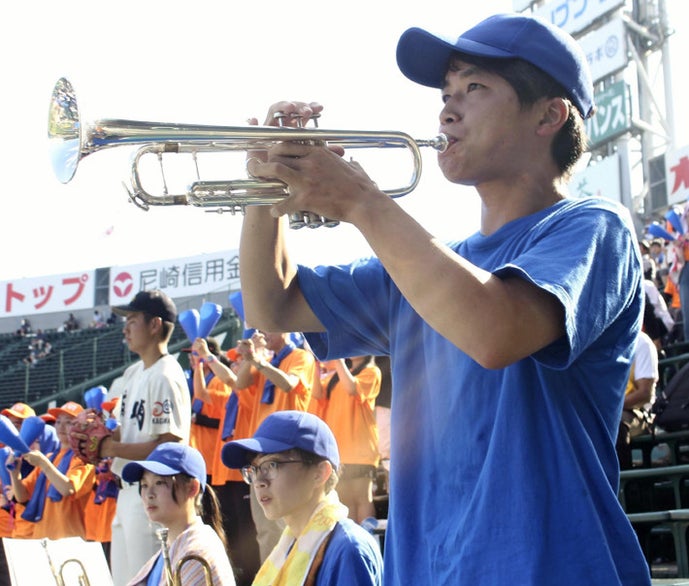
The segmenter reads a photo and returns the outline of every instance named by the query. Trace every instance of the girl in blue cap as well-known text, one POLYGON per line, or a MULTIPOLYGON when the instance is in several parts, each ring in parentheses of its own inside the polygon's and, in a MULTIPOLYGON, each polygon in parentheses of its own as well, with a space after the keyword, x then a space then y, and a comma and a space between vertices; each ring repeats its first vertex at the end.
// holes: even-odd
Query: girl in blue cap
POLYGON ((205 586, 207 571, 214 585, 235 586, 235 580, 226 549, 225 537, 218 503, 212 488, 206 485, 206 465, 199 451, 179 442, 162 443, 153 450, 146 460, 131 462, 123 467, 122 477, 125 482, 139 482, 139 490, 147 516, 152 523, 159 525, 167 531, 160 534, 161 551, 152 557, 129 583, 129 586, 166 586, 173 575, 185 586, 205 586))
POLYGON ((260 425, 252 438, 228 442, 222 449, 222 462, 230 468, 240 468, 245 481, 255 490, 258 501, 268 519, 284 521, 286 527, 277 544, 261 567, 254 581, 253 586, 291 586, 296 584, 364 586, 382 584, 383 567, 379 546, 368 532, 347 517, 348 511, 340 502, 334 489, 338 479, 339 453, 335 437, 326 423, 313 414, 300 411, 286 410, 272 413, 260 425))

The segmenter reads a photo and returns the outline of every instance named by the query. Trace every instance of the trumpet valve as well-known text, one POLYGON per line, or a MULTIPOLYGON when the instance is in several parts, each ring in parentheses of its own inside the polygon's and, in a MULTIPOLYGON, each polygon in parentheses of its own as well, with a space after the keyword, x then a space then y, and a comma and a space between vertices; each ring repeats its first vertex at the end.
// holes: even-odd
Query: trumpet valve
MULTIPOLYGON (((285 120, 295 120, 297 128, 303 128, 304 126, 302 117, 295 113, 289 114, 284 113, 286 112, 279 111, 274 113, 273 119, 277 121, 279 127, 285 127, 285 120)), ((312 122, 314 127, 318 129, 318 119, 320 118, 320 114, 315 113, 310 116, 309 121, 312 122)))

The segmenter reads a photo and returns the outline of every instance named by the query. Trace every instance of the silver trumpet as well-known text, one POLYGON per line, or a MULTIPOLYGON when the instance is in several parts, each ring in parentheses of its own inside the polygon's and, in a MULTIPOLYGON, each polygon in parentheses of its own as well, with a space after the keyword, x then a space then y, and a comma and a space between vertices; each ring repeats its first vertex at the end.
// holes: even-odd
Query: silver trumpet
MULTIPOLYGON (((195 157, 204 152, 243 151, 264 150, 279 142, 292 141, 336 145, 346 148, 408 148, 413 160, 412 175, 407 185, 384 192, 394 198, 408 194, 416 188, 420 179, 422 164, 420 148, 428 146, 442 152, 448 147, 447 138, 442 134, 428 140, 415 140, 403 132, 391 131, 345 131, 316 128, 302 128, 259 126, 238 127, 179 124, 113 119, 104 119, 86 123, 80 120, 76 97, 72 84, 66 78, 60 78, 54 87, 50 104, 48 131, 53 169, 59 181, 66 184, 73 178, 80 160, 91 153, 111 147, 139 145, 139 150, 132 156, 130 185, 126 187, 131 201, 146 211, 150 206, 191 205, 218 212, 243 213, 248 205, 271 205, 281 201, 289 195, 286 185, 281 181, 251 178, 234 180, 204 181, 197 178, 183 194, 169 194, 163 177, 163 194, 151 194, 143 188, 138 162, 144 155, 153 154, 161 161, 165 153, 187 153, 195 157)), ((338 224, 308 212, 301 212, 289 218, 291 228, 329 226, 338 224)))

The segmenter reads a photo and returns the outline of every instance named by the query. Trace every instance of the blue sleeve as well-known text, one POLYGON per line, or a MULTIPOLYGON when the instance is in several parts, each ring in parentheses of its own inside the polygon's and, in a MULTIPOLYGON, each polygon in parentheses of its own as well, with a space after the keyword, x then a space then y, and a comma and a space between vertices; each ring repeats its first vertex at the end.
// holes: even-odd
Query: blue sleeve
MULTIPOLYGON (((535 355, 536 359, 555 368, 566 368, 586 351, 606 338, 606 331, 619 326, 620 331, 638 330, 638 324, 633 323, 636 313, 641 319, 641 265, 637 242, 626 217, 617 211, 594 205, 571 206, 566 214, 556 215, 543 227, 540 235, 538 228, 532 233, 528 247, 494 273, 499 276, 517 275, 546 290, 559 299, 565 311, 565 339, 535 355), (618 324, 621 317, 625 320, 631 315, 631 320, 618 324)), ((615 343, 608 343, 605 352, 615 355, 618 350, 615 343)))
POLYGON ((379 547, 371 535, 361 527, 350 520, 346 520, 337 524, 327 548, 316 581, 316 586, 380 586, 383 582, 383 564, 379 547))
POLYGON ((300 288, 312 310, 328 331, 322 334, 304 333, 310 345, 320 359, 370 354, 384 355, 389 353, 389 324, 390 300, 397 290, 379 261, 374 258, 366 258, 349 265, 308 267, 298 266, 298 276, 300 288))

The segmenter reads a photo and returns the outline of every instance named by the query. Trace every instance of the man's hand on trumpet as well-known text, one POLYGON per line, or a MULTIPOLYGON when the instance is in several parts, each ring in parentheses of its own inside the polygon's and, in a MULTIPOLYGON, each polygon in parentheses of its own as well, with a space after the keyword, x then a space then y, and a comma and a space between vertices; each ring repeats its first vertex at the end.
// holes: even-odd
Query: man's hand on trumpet
MULTIPOLYGON (((309 144, 296 141, 279 143, 264 151, 250 153, 247 163, 247 171, 254 177, 262 179, 277 179, 287 184, 289 197, 271 207, 271 214, 275 217, 305 210, 326 218, 354 223, 358 211, 365 213, 376 195, 390 199, 381 192, 357 162, 343 160, 344 149, 338 145, 309 144)), ((267 115, 266 124, 299 127, 322 111, 322 106, 316 103, 290 102, 282 101, 272 105, 267 115)))

